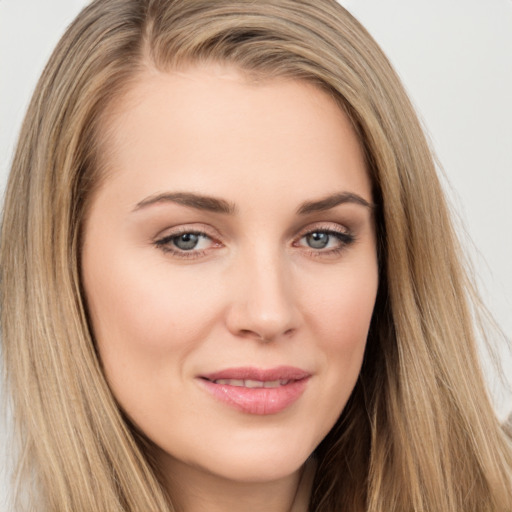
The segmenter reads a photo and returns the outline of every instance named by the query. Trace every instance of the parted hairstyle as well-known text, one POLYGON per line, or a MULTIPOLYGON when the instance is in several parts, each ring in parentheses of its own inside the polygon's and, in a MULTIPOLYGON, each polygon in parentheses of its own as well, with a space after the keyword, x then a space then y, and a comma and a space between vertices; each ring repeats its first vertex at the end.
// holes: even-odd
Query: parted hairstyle
POLYGON ((0 244, 1 320, 4 366, 19 442, 19 493, 28 509, 49 512, 162 512, 175 510, 152 456, 151 442, 129 424, 110 392, 96 351, 81 282, 80 258, 82 229, 93 194, 110 172, 103 157, 108 150, 108 114, 146 70, 172 71, 186 65, 221 61, 257 78, 286 77, 309 82, 331 95, 351 120, 364 151, 375 198, 380 272, 379 289, 360 378, 336 425, 316 449, 317 466, 309 512, 510 512, 512 508, 512 445, 495 416, 483 380, 477 353, 474 324, 480 305, 464 265, 428 144, 400 81, 381 50, 364 28, 334 0, 95 0, 82 11, 59 42, 37 86, 22 129, 6 192, 0 244))

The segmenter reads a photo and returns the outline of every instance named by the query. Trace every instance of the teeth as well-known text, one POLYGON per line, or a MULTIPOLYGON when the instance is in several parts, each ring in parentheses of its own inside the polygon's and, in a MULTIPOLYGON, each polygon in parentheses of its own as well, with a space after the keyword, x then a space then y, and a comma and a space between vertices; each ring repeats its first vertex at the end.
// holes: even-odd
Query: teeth
POLYGON ((281 379, 281 380, 272 381, 268 381, 264 383, 264 387, 267 388, 276 388, 280 386, 284 386, 284 385, 288 384, 289 380, 285 380, 281 379))
POLYGON ((216 384, 229 385, 233 386, 242 387, 244 386, 244 381, 242 380, 228 379, 220 379, 214 381, 216 384))
POLYGON ((262 381, 250 380, 245 380, 244 382, 244 386, 250 388, 260 388, 264 387, 264 383, 262 381))
POLYGON ((275 388, 289 384, 289 380, 282 379, 271 381, 261 381, 246 379, 247 380, 231 379, 219 379, 212 381, 216 384, 234 386, 238 387, 257 388, 275 388))

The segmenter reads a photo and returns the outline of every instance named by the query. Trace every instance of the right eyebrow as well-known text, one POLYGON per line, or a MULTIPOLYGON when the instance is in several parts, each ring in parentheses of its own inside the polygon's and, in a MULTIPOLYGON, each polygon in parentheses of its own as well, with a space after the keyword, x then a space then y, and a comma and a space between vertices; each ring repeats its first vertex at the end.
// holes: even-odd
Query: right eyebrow
POLYGON ((170 202, 200 210, 223 214, 232 215, 236 213, 236 206, 233 204, 223 199, 187 192, 177 192, 173 193, 162 193, 150 196, 137 203, 133 211, 137 211, 141 209, 146 208, 152 205, 170 202))

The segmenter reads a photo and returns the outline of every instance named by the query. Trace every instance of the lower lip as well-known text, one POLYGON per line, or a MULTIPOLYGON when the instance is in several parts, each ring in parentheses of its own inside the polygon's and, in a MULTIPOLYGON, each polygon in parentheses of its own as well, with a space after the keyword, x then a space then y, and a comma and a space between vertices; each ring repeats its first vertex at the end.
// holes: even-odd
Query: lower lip
POLYGON ((250 388, 239 386, 235 386, 224 384, 215 384, 214 382, 203 379, 200 380, 206 390, 219 400, 239 411, 249 414, 258 415, 269 415, 278 413, 286 409, 299 399, 305 390, 309 378, 304 378, 276 388, 250 388))

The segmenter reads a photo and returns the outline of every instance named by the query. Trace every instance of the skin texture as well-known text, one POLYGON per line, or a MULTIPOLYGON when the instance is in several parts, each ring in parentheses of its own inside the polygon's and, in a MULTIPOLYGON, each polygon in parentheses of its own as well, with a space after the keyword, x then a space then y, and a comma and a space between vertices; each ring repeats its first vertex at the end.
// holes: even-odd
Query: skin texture
MULTIPOLYGON (((109 118, 107 149, 108 176, 95 195, 84 229, 83 280, 96 341, 109 385, 127 416, 159 447, 157 456, 179 508, 187 512, 231 510, 287 511, 292 505, 303 465, 341 413, 359 374, 378 284, 375 232, 371 204, 371 186, 360 145, 347 117, 327 94, 306 83, 288 79, 250 81, 235 69, 206 65, 167 74, 148 69, 109 118), (289 406, 274 414, 254 414, 239 410, 215 398, 205 388, 202 376, 232 367, 273 368, 285 365, 305 370, 309 375, 303 393, 289 406), (232 212, 213 212, 160 197, 170 193, 192 193, 224 200, 232 212), (349 201, 321 211, 297 212, 301 205, 341 193, 357 195, 362 201, 349 201), (184 250, 183 233, 201 233, 194 248, 184 250), (318 238, 328 245, 318 247, 318 238)), ((304 510, 305 503, 295 503, 294 510, 304 510)))

